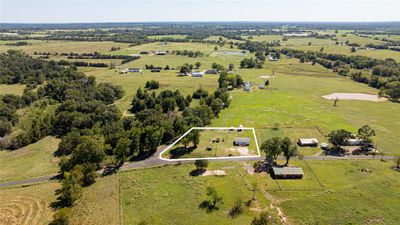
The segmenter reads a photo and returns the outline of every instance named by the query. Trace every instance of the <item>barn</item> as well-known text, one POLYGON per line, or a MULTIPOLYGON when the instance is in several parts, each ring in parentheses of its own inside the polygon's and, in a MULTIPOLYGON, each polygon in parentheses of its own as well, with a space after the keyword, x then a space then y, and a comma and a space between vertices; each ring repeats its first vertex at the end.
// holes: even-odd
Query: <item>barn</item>
POLYGON ((304 175, 304 173, 301 167, 272 167, 272 174, 271 174, 274 179, 302 179, 304 175))

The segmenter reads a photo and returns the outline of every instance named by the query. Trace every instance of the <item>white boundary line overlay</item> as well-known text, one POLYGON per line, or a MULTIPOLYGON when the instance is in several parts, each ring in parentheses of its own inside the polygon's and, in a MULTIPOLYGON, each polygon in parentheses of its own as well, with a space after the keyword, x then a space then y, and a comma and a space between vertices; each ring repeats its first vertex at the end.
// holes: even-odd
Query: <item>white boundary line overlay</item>
POLYGON ((174 142, 165 148, 159 155, 159 159, 166 161, 170 161, 175 162, 184 161, 205 160, 209 160, 230 159, 252 159, 257 157, 261 157, 261 155, 255 130, 254 128, 246 127, 192 127, 185 133, 174 142), (175 145, 184 137, 188 134, 193 130, 229 130, 233 128, 236 132, 238 129, 245 130, 252 130, 257 150, 257 155, 249 156, 228 156, 214 157, 192 158, 185 158, 171 159, 162 157, 163 153, 169 150, 175 145))

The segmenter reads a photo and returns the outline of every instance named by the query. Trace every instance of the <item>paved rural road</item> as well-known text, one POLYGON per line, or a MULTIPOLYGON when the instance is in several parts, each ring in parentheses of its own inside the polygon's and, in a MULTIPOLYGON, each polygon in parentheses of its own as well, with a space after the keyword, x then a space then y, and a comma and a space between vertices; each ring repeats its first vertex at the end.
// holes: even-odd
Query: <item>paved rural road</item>
MULTIPOLYGON (((154 167, 168 165, 173 165, 181 163, 182 164, 187 163, 191 163, 194 161, 172 162, 159 159, 159 155, 163 149, 159 149, 154 155, 147 159, 142 161, 125 163, 119 170, 129 170, 134 169, 154 167)), ((341 157, 337 156, 304 156, 304 160, 364 160, 371 159, 369 160, 378 159, 382 159, 382 156, 376 156, 354 155, 349 156, 345 156, 341 157)), ((3 183, 0 183, 0 187, 5 187, 17 185, 27 185, 29 184, 43 182, 51 180, 55 180, 59 178, 59 174, 49 175, 25 180, 15 181, 3 183)), ((250 158, 238 158, 232 159, 226 158, 220 159, 216 158, 211 161, 253 161, 262 160, 264 157, 252 157, 250 158)), ((395 158, 395 156, 383 156, 383 159, 387 160, 391 160, 395 158)), ((277 159, 284 159, 282 156, 277 159)), ((101 171, 98 172, 101 173, 101 171)))

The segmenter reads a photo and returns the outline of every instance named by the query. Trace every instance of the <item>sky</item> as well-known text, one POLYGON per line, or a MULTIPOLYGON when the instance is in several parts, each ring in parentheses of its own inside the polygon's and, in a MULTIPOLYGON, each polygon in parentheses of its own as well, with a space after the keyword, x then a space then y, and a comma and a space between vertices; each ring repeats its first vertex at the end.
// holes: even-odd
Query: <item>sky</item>
POLYGON ((0 23, 66 23, 89 22, 125 22, 192 21, 315 21, 348 22, 353 21, 362 22, 385 21, 400 21, 400 0, 0 0, 0 23))

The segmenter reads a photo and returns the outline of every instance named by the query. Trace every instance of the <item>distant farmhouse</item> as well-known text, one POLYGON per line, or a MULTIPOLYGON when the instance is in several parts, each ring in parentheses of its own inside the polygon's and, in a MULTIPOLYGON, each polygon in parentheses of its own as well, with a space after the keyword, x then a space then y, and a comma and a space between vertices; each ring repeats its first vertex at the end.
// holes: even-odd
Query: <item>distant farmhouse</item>
POLYGON ((271 174, 274 179, 302 179, 304 175, 302 168, 298 167, 272 167, 272 174, 271 174))
POLYGON ((235 138, 234 145, 239 146, 249 146, 250 144, 250 138, 245 138, 237 137, 239 138, 235 138))

